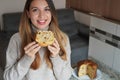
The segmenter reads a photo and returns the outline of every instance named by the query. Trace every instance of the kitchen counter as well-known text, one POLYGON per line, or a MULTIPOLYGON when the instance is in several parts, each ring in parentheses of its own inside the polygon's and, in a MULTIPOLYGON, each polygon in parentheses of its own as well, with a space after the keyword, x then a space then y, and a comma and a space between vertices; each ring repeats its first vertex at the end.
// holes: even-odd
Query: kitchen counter
MULTIPOLYGON (((118 73, 105 65, 102 63, 92 58, 88 58, 90 59, 97 63, 98 65, 98 69, 100 70, 101 74, 102 77, 99 79, 94 79, 97 80, 119 80, 120 78, 120 73, 118 73)), ((70 79, 71 80, 79 80, 77 78, 72 75, 70 79)), ((81 80, 81 79, 80 78, 80 80, 81 80)))
POLYGON ((91 57, 88 58, 90 59, 97 63, 98 64, 98 68, 103 72, 110 77, 110 80, 120 80, 120 73, 119 72, 112 69, 103 63, 98 61, 98 60, 95 59, 91 57))
MULTIPOLYGON (((98 79, 93 79, 96 80, 117 80, 119 79, 115 79, 115 78, 110 76, 107 74, 103 72, 102 73, 102 77, 98 79)), ((71 80, 80 80, 78 79, 76 78, 72 75, 70 79, 71 80)), ((81 80, 83 79, 79 79, 81 80)))

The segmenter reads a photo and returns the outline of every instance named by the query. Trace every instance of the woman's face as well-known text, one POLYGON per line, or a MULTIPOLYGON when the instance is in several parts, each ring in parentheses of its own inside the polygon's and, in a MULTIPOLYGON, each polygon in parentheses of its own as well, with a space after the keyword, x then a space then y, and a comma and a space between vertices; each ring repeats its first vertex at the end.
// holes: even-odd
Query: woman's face
POLYGON ((49 24, 51 21, 51 14, 50 9, 46 1, 44 0, 33 0, 31 4, 28 12, 28 16, 30 19, 32 23, 35 27, 39 29, 43 29, 49 26, 49 24))

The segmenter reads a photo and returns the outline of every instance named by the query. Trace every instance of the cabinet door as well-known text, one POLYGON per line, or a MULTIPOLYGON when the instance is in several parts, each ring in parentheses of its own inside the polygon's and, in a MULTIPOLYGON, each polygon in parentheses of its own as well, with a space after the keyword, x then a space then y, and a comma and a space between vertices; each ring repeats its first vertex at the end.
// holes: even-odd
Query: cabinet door
POLYGON ((103 15, 106 11, 107 13, 107 8, 108 8, 110 4, 110 0, 88 0, 88 5, 89 11, 98 15, 105 16, 103 15))
POLYGON ((118 25, 117 28, 117 34, 116 34, 119 38, 120 36, 120 25, 118 25))
POLYGON ((108 18, 113 18, 111 19, 119 20, 120 22, 120 0, 111 0, 111 3, 109 9, 109 13, 108 18))
POLYGON ((92 37, 90 37, 89 44, 89 56, 94 58, 95 59, 100 61, 101 62, 102 62, 112 68, 113 62, 114 53, 115 49, 114 47, 107 44, 92 37))
POLYGON ((116 35, 117 24, 104 20, 96 17, 92 17, 91 15, 91 23, 90 24, 91 26, 106 32, 116 35))
MULTIPOLYGON (((120 61, 119 63, 120 59, 120 48, 116 48, 115 51, 114 61, 113 65, 113 69, 119 72, 120 72, 120 61)), ((119 38, 116 39, 120 39, 120 29, 120 25, 118 25, 117 30, 117 35, 119 38)), ((120 45, 120 40, 119 40, 118 44, 120 45)))
POLYGON ((115 51, 115 53, 113 65, 113 69, 119 72, 120 72, 120 49, 116 48, 115 51))

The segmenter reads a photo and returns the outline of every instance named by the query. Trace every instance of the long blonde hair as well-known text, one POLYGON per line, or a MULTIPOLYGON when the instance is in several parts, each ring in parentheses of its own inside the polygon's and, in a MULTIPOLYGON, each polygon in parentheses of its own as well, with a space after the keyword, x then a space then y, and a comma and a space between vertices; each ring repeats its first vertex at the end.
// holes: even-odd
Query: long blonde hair
MULTIPOLYGON (((31 28, 31 22, 28 17, 27 15, 27 11, 29 11, 29 8, 33 0, 27 0, 25 5, 24 10, 22 14, 20 22, 19 31, 21 39, 21 51, 20 49, 21 53, 21 58, 25 55, 24 48, 27 44, 33 41, 34 41, 34 36, 33 32, 31 28)), ((48 4, 49 5, 52 16, 52 19, 49 25, 49 30, 50 30, 55 34, 55 38, 56 38, 60 46, 60 54, 59 52, 60 57, 64 60, 67 60, 66 53, 66 52, 63 46, 66 46, 61 43, 65 42, 63 43, 66 44, 66 38, 64 34, 59 28, 58 25, 59 27, 58 23, 56 13, 55 7, 54 6, 52 0, 46 0, 46 1, 48 4)), ((37 51, 35 59, 31 65, 31 68, 34 69, 38 69, 40 66, 40 61, 41 61, 39 53, 37 51)), ((50 51, 48 50, 46 50, 46 52, 44 56, 47 64, 50 68, 52 68, 52 64, 50 60, 50 51)))

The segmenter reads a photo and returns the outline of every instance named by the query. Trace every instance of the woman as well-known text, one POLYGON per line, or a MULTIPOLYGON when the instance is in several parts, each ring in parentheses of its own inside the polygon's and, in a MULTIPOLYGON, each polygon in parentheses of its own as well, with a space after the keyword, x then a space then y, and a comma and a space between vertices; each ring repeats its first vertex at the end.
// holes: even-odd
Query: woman
POLYGON ((19 31, 20 32, 13 35, 10 40, 6 54, 6 61, 7 61, 5 70, 4 75, 4 79, 7 80, 69 80, 70 76, 71 76, 72 70, 70 62, 70 55, 71 51, 68 37, 58 28, 58 26, 55 9, 53 4, 52 0, 27 0, 25 6, 24 11, 21 18, 19 31), (55 35, 55 40, 53 44, 49 46, 45 47, 42 47, 38 45, 39 44, 34 41, 34 37, 35 33, 39 30, 48 30, 52 31, 55 35))

